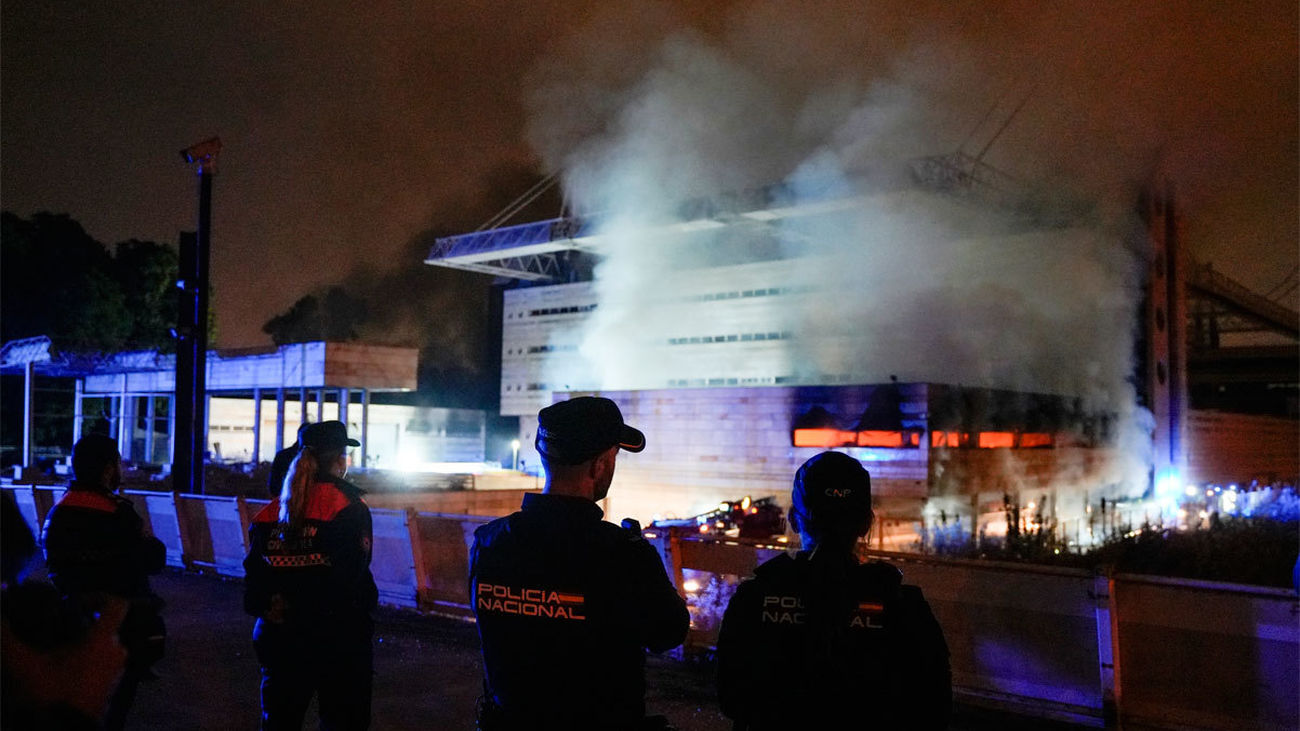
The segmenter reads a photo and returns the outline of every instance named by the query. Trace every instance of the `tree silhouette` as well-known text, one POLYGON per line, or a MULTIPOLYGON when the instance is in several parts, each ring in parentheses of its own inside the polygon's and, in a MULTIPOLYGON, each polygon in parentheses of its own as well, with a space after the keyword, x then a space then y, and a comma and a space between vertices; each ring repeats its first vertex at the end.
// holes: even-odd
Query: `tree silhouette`
POLYGON ((268 320, 262 328, 277 345, 323 340, 336 341, 349 341, 358 339, 360 330, 368 318, 366 302, 348 293, 343 287, 337 285, 328 288, 318 296, 314 294, 305 295, 295 302, 287 311, 268 320))
POLYGON ((116 257, 68 214, 36 213, 28 220, 6 211, 0 217, 0 341, 47 334, 59 349, 75 351, 110 351, 128 349, 170 348, 169 329, 176 319, 176 292, 177 254, 172 247, 148 241, 132 240, 116 245, 116 257))

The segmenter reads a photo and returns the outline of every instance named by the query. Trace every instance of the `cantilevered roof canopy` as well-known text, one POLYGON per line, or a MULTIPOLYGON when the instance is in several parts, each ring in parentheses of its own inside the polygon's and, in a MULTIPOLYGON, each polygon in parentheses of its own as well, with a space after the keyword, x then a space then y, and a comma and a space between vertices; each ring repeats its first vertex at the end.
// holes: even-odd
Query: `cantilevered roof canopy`
MULTIPOLYGON (((206 384, 209 391, 245 391, 253 389, 356 388, 378 391, 408 391, 417 388, 418 349, 354 343, 314 342, 257 348, 208 351, 206 384)), ((150 350, 88 355, 58 353, 52 346, 47 336, 11 341, 0 348, 0 373, 22 374, 29 362, 39 375, 85 378, 84 393, 119 393, 124 390, 137 393, 158 393, 174 391, 175 356, 150 350)))
POLYGON ((35 373, 46 376, 67 377, 82 377, 94 372, 105 358, 98 354, 59 353, 53 348, 51 340, 45 335, 9 341, 0 347, 0 373, 7 375, 15 375, 24 374, 29 364, 35 373))
MULTIPOLYGON (((215 350, 208 353, 206 385, 208 391, 245 391, 253 389, 356 388, 378 391, 407 391, 416 389, 418 349, 350 343, 312 342, 259 349, 215 350)), ((118 393, 124 389, 129 392, 169 392, 174 390, 175 357, 152 353, 119 353, 107 369, 86 377, 84 393, 118 393)))
MULTIPOLYGON (((685 200, 670 221, 647 227, 646 233, 670 236, 736 225, 767 224, 789 218, 827 214, 860 207, 870 195, 908 187, 957 196, 975 194, 986 202, 1005 207, 1013 205, 1023 186, 1017 181, 965 153, 959 153, 914 159, 899 165, 853 171, 851 186, 840 180, 801 183, 798 187, 790 183, 780 183, 725 193, 718 196, 685 200)), ((571 215, 511 226, 494 226, 466 234, 438 238, 425 259, 426 264, 490 274, 511 279, 531 281, 561 281, 565 275, 564 258, 574 252, 599 254, 605 238, 599 233, 601 217, 571 215)))
MULTIPOLYGON (((515 279, 534 281, 555 281, 563 278, 564 273, 560 258, 568 252, 599 253, 607 237, 597 233, 600 218, 568 216, 497 228, 437 239, 425 260, 426 264, 467 270, 515 279)), ((646 232, 652 235, 671 236, 724 227, 738 223, 763 224, 797 216, 816 215, 851 209, 862 204, 865 196, 855 193, 796 203, 792 192, 783 184, 749 190, 715 199, 693 199, 683 204, 678 219, 647 227, 646 232)))
MULTIPOLYGON (((646 234, 668 237, 740 224, 761 225, 797 217, 829 214, 861 206, 870 196, 907 187, 960 198, 973 198, 987 205, 1031 218, 1045 226, 1068 225, 1080 212, 1078 204, 1050 204, 1026 198, 1024 184, 963 152, 913 159, 901 168, 886 168, 855 173, 853 186, 829 184, 820 190, 783 183, 748 189, 711 198, 685 200, 673 221, 647 227, 646 234)), ((511 226, 489 228, 475 232, 438 238, 425 260, 425 264, 480 272, 510 279, 540 282, 562 282, 567 274, 566 257, 576 253, 599 255, 608 236, 600 234, 600 217, 565 216, 511 226)), ((1256 293, 1207 266, 1194 265, 1186 281, 1195 302, 1191 315, 1214 321, 1217 333, 1271 331, 1292 339, 1300 338, 1300 315, 1287 306, 1256 293)))

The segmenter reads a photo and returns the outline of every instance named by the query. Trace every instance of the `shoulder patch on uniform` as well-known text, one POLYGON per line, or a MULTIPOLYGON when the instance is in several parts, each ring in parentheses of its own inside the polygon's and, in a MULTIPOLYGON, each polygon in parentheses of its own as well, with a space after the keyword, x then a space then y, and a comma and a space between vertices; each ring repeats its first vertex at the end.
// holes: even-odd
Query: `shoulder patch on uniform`
POLYGON ((117 502, 110 496, 85 490, 67 490, 57 505, 73 508, 80 508, 112 513, 117 511, 117 502))

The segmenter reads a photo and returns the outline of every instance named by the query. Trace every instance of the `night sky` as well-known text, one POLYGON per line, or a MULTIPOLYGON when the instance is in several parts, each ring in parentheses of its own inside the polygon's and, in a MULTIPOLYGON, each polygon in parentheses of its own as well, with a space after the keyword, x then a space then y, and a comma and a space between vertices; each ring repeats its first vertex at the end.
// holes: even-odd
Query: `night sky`
POLYGON ((6 2, 0 6, 0 205, 23 216, 42 210, 69 213, 106 244, 135 237, 175 243, 178 230, 194 228, 197 183, 176 151, 214 134, 224 141, 214 199, 213 260, 220 345, 239 346, 267 342, 260 325, 311 289, 343 279, 355 270, 419 265, 411 242, 425 232, 473 230, 484 217, 484 203, 520 177, 511 173, 544 165, 532 112, 590 88, 585 79, 636 76, 638 62, 667 35, 689 27, 742 58, 760 53, 772 68, 811 83, 845 73, 913 87, 937 110, 933 152, 950 151, 996 99, 1029 97, 1025 108, 989 153, 988 162, 1028 177, 1080 181, 1087 188, 1121 187, 1158 168, 1177 182, 1194 255, 1264 293, 1284 280, 1298 260, 1298 27, 1295 1, 1241 3, 1191 2, 817 3, 817 15, 793 14, 783 2, 640 3, 634 14, 579 0, 544 3, 248 2, 6 2))

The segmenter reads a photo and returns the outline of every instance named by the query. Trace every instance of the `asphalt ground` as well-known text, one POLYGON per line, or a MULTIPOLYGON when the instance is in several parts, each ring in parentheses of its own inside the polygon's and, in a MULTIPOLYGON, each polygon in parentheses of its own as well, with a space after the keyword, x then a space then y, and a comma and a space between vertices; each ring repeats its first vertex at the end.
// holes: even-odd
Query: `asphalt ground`
MULTIPOLYGON (((154 668, 160 677, 141 686, 128 721, 128 729, 238 729, 257 729, 259 673, 251 642, 252 619, 242 612, 242 582, 210 576, 170 571, 154 578, 154 588, 167 602, 165 617, 168 628, 167 656, 154 668)), ((472 622, 388 608, 377 612, 374 668, 372 728, 381 731, 392 729, 473 729, 475 703, 481 691, 481 662, 476 631, 472 622)), ((732 726, 717 710, 712 666, 706 662, 688 662, 652 655, 647 665, 648 712, 665 714, 680 731, 725 731, 732 726)), ((959 706, 952 729, 1063 729, 1071 727, 959 706)), ((314 702, 305 728, 317 728, 314 702)))

